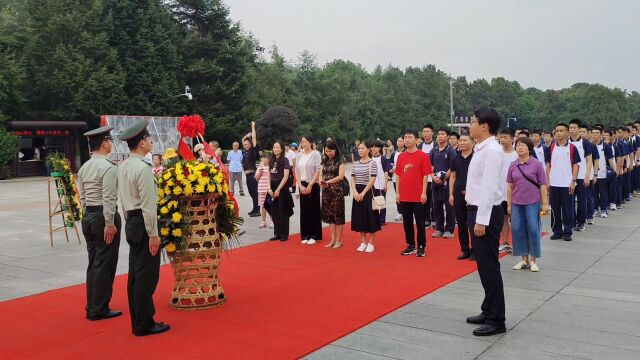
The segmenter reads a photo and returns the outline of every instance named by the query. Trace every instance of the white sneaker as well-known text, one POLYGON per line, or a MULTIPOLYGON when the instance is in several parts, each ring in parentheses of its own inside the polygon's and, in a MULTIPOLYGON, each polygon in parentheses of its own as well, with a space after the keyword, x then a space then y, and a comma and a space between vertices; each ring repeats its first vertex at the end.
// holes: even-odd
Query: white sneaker
POLYGON ((398 214, 394 219, 394 221, 402 221, 403 219, 402 215, 400 214, 398 214))
POLYGON ((365 243, 361 243, 359 247, 356 250, 356 251, 361 252, 365 251, 367 247, 367 244, 365 243))
POLYGON ((616 204, 612 203, 610 205, 610 210, 615 211, 617 211, 617 207, 616 204))
POLYGON ((601 212, 600 215, 601 218, 607 218, 608 216, 609 215, 605 212, 601 212))
POLYGON ((316 240, 312 238, 310 240, 309 239, 307 243, 308 245, 312 245, 316 244, 316 240))
POLYGON ((266 223, 264 222, 263 222, 259 225, 259 229, 262 229, 267 227, 266 223))
POLYGON ((302 240, 301 243, 303 244, 307 244, 309 240, 302 240))
POLYGON ((530 266, 530 271, 533 272, 538 272, 540 270, 536 263, 531 263, 530 266))
POLYGON ((515 270, 521 270, 525 269, 529 267, 529 264, 527 264, 523 261, 521 261, 514 265, 513 268, 515 270))
POLYGON ((455 236, 450 232, 446 231, 442 236, 444 238, 452 238, 455 236))
POLYGON ((511 250, 511 246, 508 244, 501 244, 499 247, 499 252, 510 252, 511 250))
POLYGON ((375 249, 373 243, 372 245, 371 243, 367 245, 365 251, 366 253, 370 253, 374 252, 375 249))
POLYGON ((273 223, 269 223, 268 226, 269 229, 273 229, 274 225, 273 223))
POLYGON ((594 225, 594 219, 592 218, 588 219, 587 218, 586 223, 589 225, 594 225))

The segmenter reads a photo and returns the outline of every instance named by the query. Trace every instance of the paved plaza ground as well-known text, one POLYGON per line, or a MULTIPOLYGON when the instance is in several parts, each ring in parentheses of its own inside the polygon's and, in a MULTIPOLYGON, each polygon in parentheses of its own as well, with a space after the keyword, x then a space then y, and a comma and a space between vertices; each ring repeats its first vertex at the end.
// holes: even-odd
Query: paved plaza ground
MULTIPOLYGON (((639 223, 640 199, 636 199, 621 211, 610 213, 609 219, 599 219, 587 232, 574 234, 574 242, 543 240, 543 256, 539 261, 541 272, 513 271, 510 267, 518 261, 511 255, 502 259, 502 269, 505 286, 507 313, 507 334, 478 339, 471 334, 475 326, 464 323, 464 317, 478 314, 483 293, 478 276, 475 272, 413 302, 309 355, 308 359, 627 359, 640 359, 640 270, 637 264, 640 257, 640 238, 639 223)), ((26 296, 83 282, 87 262, 84 241, 79 245, 74 236, 68 244, 61 233, 56 234, 53 247, 49 246, 47 210, 47 183, 45 178, 26 178, 0 182, 0 301, 26 296)), ((246 218, 242 246, 265 241, 271 234, 269 229, 258 230, 259 218, 246 218)), ((119 274, 127 272, 128 247, 123 238, 120 249, 119 274)), ((395 246, 400 253, 404 245, 403 234, 398 234, 397 244, 379 243, 378 246, 395 246)), ((298 213, 291 220, 291 233, 298 232, 298 213)), ((250 197, 239 197, 241 209, 248 209, 250 197)), ((391 220, 397 213, 392 205, 386 219, 391 220)), ((544 225, 548 232, 549 218, 545 216, 544 225)))

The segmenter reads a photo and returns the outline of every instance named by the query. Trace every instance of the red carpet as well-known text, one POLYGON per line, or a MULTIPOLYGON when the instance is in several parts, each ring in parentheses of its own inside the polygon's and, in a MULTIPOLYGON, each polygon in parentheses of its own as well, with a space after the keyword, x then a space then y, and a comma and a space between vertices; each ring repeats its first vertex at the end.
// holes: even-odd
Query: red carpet
POLYGON ((301 245, 298 236, 292 236, 288 243, 277 242, 263 243, 238 249, 223 257, 221 278, 228 301, 223 307, 199 311, 181 311, 169 309, 168 302, 173 280, 169 265, 161 268, 161 278, 155 297, 157 311, 156 320, 171 324, 172 330, 164 334, 142 338, 131 335, 126 296, 126 275, 117 277, 111 307, 125 312, 124 317, 92 323, 84 319, 85 285, 79 285, 0 303, 0 359, 20 358, 73 359, 95 358, 130 359, 185 359, 208 358, 237 359, 287 359, 301 357, 355 330, 394 310, 427 294, 475 270, 475 262, 455 260, 459 250, 458 240, 429 239, 426 258, 403 257, 398 254, 404 247, 404 237, 401 224, 389 224, 378 234, 375 254, 357 253, 358 236, 345 228, 345 247, 338 249, 326 249, 328 234, 325 228, 325 240, 315 246, 301 245))

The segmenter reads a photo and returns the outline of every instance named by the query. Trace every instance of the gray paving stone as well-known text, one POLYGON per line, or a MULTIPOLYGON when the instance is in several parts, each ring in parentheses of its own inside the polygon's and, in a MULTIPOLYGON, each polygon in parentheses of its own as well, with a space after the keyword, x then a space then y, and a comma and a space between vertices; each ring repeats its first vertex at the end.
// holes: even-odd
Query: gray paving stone
POLYGON ((584 358, 569 356, 550 352, 541 350, 535 350, 511 345, 507 346, 497 343, 488 349, 476 359, 489 360, 505 360, 524 359, 547 360, 567 360, 584 359, 584 358))
POLYGON ((559 354, 587 359, 598 359, 637 360, 639 354, 637 352, 601 345, 593 344, 587 341, 575 341, 563 338, 551 336, 547 336, 529 332, 516 328, 500 339, 498 343, 508 346, 513 346, 522 347, 534 350, 542 350, 559 354))
POLYGON ((336 345, 358 350, 362 350, 389 357, 401 359, 473 359, 492 343, 486 341, 474 340, 455 336, 390 324, 385 324, 376 322, 347 337, 337 341, 336 345), (382 334, 382 337, 375 334, 382 334))
POLYGON ((569 340, 579 342, 587 342, 591 344, 617 348, 627 350, 640 351, 640 336, 623 334, 619 332, 615 333, 589 328, 587 323, 581 324, 587 326, 576 326, 565 324, 559 324, 554 322, 542 321, 536 320, 529 318, 518 325, 517 330, 519 331, 569 340))
POLYGON ((640 303, 640 294, 623 292, 617 291, 594 289, 590 288, 586 288, 574 286, 568 286, 562 290, 562 294, 569 294, 587 296, 605 299, 609 299, 625 301, 640 303))
POLYGON ((303 358, 309 360, 374 360, 399 359, 378 355, 363 351, 351 349, 335 345, 329 345, 303 358))

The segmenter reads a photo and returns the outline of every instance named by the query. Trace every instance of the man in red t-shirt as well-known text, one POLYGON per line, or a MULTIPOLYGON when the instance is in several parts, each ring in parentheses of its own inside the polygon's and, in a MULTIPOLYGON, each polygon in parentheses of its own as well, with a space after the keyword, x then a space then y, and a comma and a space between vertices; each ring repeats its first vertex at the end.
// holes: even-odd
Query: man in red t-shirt
POLYGON ((422 151, 418 150, 417 145, 418 135, 416 131, 412 130, 406 130, 404 134, 404 138, 406 149, 398 158, 395 171, 397 176, 396 189, 396 201, 399 205, 400 211, 403 216, 403 222, 407 248, 400 254, 406 256, 416 253, 418 257, 425 257, 426 237, 426 231, 423 225, 425 220, 425 209, 424 205, 427 201, 427 189, 428 177, 432 172, 432 166, 428 155, 422 151), (417 226, 417 239, 414 241, 414 216, 417 226), (418 247, 417 251, 415 244, 417 240, 418 247))

